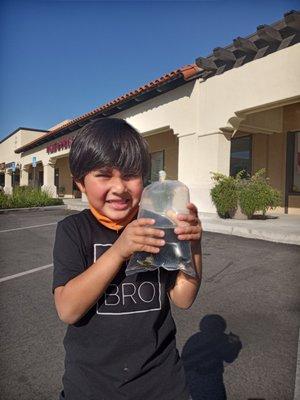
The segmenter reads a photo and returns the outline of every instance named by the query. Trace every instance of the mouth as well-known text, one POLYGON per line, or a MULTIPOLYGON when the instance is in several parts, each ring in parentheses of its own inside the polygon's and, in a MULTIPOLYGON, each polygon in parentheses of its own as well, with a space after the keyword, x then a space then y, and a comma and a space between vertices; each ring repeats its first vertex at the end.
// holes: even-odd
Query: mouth
POLYGON ((129 199, 114 199, 110 200, 106 200, 106 203, 108 203, 112 209, 117 210, 123 210, 127 209, 130 201, 129 199))

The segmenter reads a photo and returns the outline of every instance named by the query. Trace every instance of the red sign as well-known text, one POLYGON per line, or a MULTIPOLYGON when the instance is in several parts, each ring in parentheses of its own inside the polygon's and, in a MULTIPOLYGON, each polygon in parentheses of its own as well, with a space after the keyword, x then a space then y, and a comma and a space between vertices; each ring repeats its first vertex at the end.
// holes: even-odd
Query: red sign
POLYGON ((48 146, 47 147, 47 153, 49 154, 54 153, 61 150, 70 148, 73 140, 73 137, 70 138, 64 139, 63 139, 48 146))

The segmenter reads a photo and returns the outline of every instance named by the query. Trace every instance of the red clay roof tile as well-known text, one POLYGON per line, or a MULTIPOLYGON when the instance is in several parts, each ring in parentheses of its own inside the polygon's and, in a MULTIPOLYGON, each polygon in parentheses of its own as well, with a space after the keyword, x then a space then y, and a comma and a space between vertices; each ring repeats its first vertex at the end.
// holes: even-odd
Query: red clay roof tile
POLYGON ((150 89, 153 89, 168 81, 181 76, 186 80, 188 80, 193 77, 196 77, 201 70, 196 64, 190 64, 166 74, 161 77, 147 83, 141 87, 122 95, 115 99, 93 110, 71 120, 37 139, 15 150, 16 154, 22 152, 29 148, 33 145, 38 145, 41 139, 50 138, 60 131, 64 129, 69 126, 70 127, 78 122, 86 119, 91 116, 107 109, 111 106, 121 103, 128 100, 133 97, 137 95, 145 92, 150 89))

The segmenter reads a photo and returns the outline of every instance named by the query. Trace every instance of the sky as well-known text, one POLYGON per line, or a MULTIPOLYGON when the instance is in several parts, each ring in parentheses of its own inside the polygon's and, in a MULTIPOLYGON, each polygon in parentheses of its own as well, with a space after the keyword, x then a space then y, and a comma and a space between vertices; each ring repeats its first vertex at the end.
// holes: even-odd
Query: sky
POLYGON ((1 0, 0 5, 0 140, 18 128, 23 127, 46 130, 64 120, 75 118, 98 107, 167 73, 183 66, 194 62, 197 57, 210 55, 214 48, 228 45, 238 36, 244 37, 255 32, 258 25, 272 23, 282 19, 285 12, 300 9, 300 0, 241 0, 179 1, 172 0, 158 1, 126 1, 26 0, 1 0))

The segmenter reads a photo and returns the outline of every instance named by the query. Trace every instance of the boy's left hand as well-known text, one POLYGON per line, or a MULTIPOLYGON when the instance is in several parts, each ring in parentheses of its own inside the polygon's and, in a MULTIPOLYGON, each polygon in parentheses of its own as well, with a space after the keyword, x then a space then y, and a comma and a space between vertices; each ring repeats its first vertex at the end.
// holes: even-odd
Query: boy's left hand
POLYGON ((190 203, 186 206, 189 210, 189 214, 180 214, 176 215, 176 222, 178 225, 174 231, 177 235, 179 240, 190 240, 192 245, 200 243, 202 233, 202 229, 201 222, 198 217, 198 212, 197 207, 192 203, 190 203))

